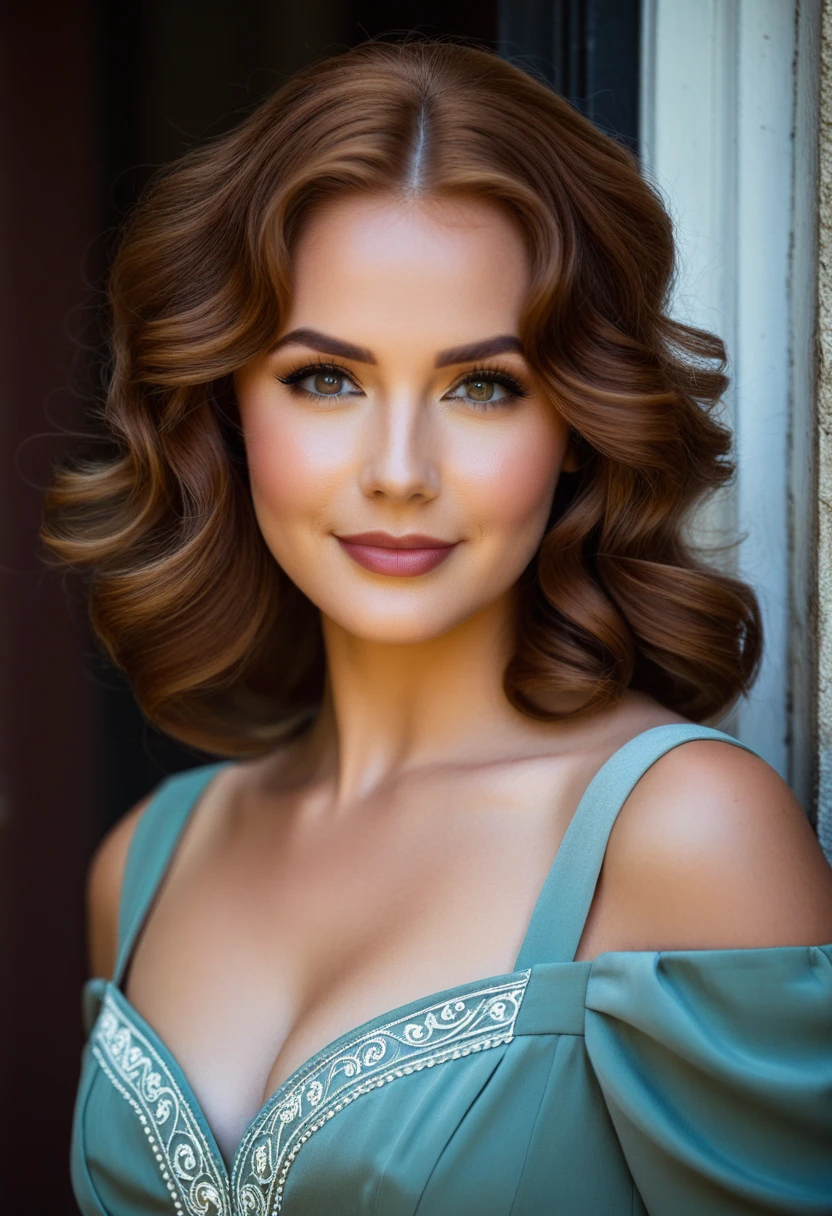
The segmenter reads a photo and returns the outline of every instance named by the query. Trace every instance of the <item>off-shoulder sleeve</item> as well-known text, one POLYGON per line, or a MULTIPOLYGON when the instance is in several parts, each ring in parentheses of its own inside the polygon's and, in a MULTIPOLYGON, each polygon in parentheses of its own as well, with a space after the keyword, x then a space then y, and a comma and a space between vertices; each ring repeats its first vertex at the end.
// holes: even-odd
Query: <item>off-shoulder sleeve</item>
POLYGON ((825 946, 703 951, 607 953, 593 960, 586 994, 585 1037, 587 1051, 628 1164, 649 1216, 736 1216, 753 1213, 832 1215, 832 947, 825 946))

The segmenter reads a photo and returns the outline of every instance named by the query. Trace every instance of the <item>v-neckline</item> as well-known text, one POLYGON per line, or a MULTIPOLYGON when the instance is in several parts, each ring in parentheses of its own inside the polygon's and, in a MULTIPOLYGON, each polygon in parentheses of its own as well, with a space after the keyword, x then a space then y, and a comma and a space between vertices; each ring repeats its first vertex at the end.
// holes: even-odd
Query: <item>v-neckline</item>
MULTIPOLYGON (((275 1109, 311 1073, 330 1056, 335 1057, 345 1048, 384 1026, 480 992, 493 987, 514 985, 525 989, 531 975, 532 967, 480 978, 430 993, 383 1012, 346 1031, 317 1050, 289 1074, 268 1097, 246 1126, 230 1160, 226 1160, 192 1085, 175 1055, 151 1024, 142 1016, 119 986, 112 980, 103 981, 104 1001, 108 996, 124 1019, 146 1039, 163 1062, 180 1090, 191 1115, 199 1126, 227 1194, 232 1195, 237 1171, 254 1136, 275 1109)), ((102 981, 94 979, 87 983, 100 985, 102 981)))
MULTIPOLYGON (((133 1024, 150 1043, 171 1073, 180 1089, 193 1117, 199 1125, 217 1170, 227 1189, 232 1189, 237 1170, 252 1136, 286 1095, 329 1054, 336 1054, 341 1048, 381 1026, 435 1005, 439 1005, 493 985, 527 981, 531 973, 531 967, 520 968, 521 958, 545 900, 554 865, 553 860, 538 894, 526 925, 520 949, 512 972, 488 976, 427 994, 383 1012, 350 1029, 324 1045, 293 1070, 275 1089, 247 1124, 230 1160, 226 1160, 192 1085, 174 1054, 151 1024, 142 1016, 127 996, 124 987, 133 952, 154 900, 144 909, 138 925, 132 927, 130 949, 112 979, 103 980, 104 988, 127 1021, 133 1024)), ((197 805, 205 796, 207 785, 199 791, 177 834, 176 844, 180 841, 197 805)), ((225 761, 211 766, 214 770, 213 777, 234 762, 225 761)), ((160 885, 169 871, 175 846, 161 874, 160 885)), ((564 834, 568 832, 580 809, 580 801, 564 834)), ((563 840, 554 854, 556 860, 563 840)))
POLYGON ((285 1096, 328 1055, 386 1023, 430 1007, 495 984, 526 981, 531 973, 531 966, 522 962, 533 928, 540 916, 550 888, 553 871, 564 840, 578 816, 585 798, 580 800, 569 822, 539 891, 526 926, 513 971, 485 977, 436 991, 381 1013, 356 1026, 322 1046, 295 1069, 275 1089, 248 1123, 229 1161, 224 1156, 191 1084, 173 1052, 127 997, 124 986, 134 950, 162 882, 168 873, 177 848, 198 804, 203 800, 218 773, 231 765, 234 761, 222 761, 211 765, 211 778, 198 792, 176 834, 176 841, 162 871, 152 899, 129 932, 129 948, 117 969, 114 978, 103 981, 104 987, 127 1021, 133 1023, 148 1040, 171 1072, 204 1136, 216 1167, 227 1188, 232 1187, 237 1169, 252 1135, 285 1096))

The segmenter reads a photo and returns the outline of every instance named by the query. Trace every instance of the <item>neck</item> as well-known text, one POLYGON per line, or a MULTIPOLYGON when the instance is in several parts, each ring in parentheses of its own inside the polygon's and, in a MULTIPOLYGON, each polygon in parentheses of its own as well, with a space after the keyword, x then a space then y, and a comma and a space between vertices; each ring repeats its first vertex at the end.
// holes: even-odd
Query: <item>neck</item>
POLYGON ((336 805, 344 805, 365 795, 407 769, 446 762, 465 763, 487 755, 497 740, 505 741, 527 729, 531 721, 509 704, 502 687, 504 669, 514 647, 514 601, 511 593, 436 639, 412 644, 383 644, 354 636, 324 616, 322 623, 327 662, 327 677, 322 708, 305 742, 318 767, 332 775, 336 805))

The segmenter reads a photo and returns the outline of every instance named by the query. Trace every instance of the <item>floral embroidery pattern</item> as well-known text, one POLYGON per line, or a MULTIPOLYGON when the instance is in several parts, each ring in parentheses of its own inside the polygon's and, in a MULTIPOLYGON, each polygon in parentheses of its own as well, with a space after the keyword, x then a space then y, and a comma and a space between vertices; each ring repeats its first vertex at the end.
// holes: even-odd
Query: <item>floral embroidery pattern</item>
POLYGON ((230 1187, 240 1216, 273 1216, 281 1210, 287 1174, 302 1145, 326 1122, 357 1097, 405 1075, 511 1041, 530 970, 512 980, 452 998, 363 1033, 331 1053, 314 1059, 282 1087, 252 1126, 239 1149, 230 1187))
POLYGON ((113 1084, 136 1112, 170 1195, 172 1205, 178 1216, 232 1216, 228 1180, 220 1169, 195 1117, 164 1061, 140 1032, 119 1010, 108 992, 91 1037, 91 1048, 100 1065, 113 1084))

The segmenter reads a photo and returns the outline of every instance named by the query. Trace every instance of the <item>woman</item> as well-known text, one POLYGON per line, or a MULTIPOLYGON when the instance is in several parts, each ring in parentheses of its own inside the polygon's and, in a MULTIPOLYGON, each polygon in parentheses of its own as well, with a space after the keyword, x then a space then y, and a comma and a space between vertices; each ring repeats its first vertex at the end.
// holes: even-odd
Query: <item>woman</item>
POLYGON ((730 476, 729 435, 711 412, 726 386, 722 343, 665 315, 674 255, 670 220, 629 154, 541 84, 487 52, 439 43, 366 44, 302 72, 229 135, 193 152, 157 180, 123 236, 111 277, 113 370, 105 419, 120 448, 111 463, 60 471, 49 500, 45 538, 59 558, 91 569, 94 626, 152 722, 201 751, 230 758, 167 779, 108 835, 91 866, 88 1034, 73 1139, 73 1180, 83 1213, 147 1213, 506 1214, 832 1212, 832 876, 802 811, 782 779, 743 743, 699 723, 722 712, 753 683, 762 639, 752 590, 703 563, 681 536, 690 506, 730 476))

